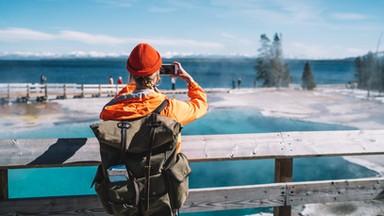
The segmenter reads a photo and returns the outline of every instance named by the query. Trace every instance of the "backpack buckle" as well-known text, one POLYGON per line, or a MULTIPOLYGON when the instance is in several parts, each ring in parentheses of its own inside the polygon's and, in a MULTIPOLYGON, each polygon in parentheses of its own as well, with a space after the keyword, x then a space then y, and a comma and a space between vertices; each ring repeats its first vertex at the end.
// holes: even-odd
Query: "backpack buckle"
POLYGON ((120 122, 117 124, 117 128, 118 127, 122 129, 124 128, 127 129, 131 127, 131 124, 128 122, 120 122))

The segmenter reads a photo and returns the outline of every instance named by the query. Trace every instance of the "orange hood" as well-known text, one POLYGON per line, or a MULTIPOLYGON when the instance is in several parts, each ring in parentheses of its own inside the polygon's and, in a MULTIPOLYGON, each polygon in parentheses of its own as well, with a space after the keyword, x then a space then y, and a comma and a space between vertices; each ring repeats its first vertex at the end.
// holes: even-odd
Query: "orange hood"
POLYGON ((100 114, 100 118, 104 120, 121 120, 132 119, 142 117, 147 115, 153 112, 166 98, 164 94, 154 92, 150 92, 145 94, 132 92, 127 94, 125 93, 117 95, 114 100, 113 100, 105 106, 100 114), (121 100, 117 100, 120 98, 121 100))

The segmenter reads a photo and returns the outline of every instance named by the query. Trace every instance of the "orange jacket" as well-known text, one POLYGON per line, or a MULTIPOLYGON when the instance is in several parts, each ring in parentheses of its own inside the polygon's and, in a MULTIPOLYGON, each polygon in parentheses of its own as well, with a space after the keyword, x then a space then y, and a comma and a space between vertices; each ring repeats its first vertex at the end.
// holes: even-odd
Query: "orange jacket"
MULTIPOLYGON (((166 99, 169 101, 168 105, 161 111, 160 115, 166 116, 174 119, 182 124, 186 124, 205 115, 208 107, 206 94, 202 88, 195 82, 188 84, 188 97, 191 99, 187 102, 181 101, 180 100, 167 98, 164 94, 159 93, 149 90, 145 91, 140 94, 135 93, 135 83, 129 84, 122 89, 103 109, 100 114, 100 118, 103 120, 127 120, 145 116, 151 113, 166 99), (120 100, 115 103, 114 100, 120 97, 126 97, 126 100, 120 100)), ((178 151, 180 151, 180 139, 179 137, 178 151)))

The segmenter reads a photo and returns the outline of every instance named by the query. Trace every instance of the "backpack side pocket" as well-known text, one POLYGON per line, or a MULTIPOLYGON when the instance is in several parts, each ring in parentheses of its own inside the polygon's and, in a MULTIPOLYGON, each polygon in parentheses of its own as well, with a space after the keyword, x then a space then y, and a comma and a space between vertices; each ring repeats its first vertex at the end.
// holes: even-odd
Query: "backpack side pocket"
POLYGON ((181 208, 188 196, 189 192, 189 176, 192 170, 191 169, 187 158, 183 153, 178 153, 176 163, 171 166, 166 172, 168 192, 173 209, 177 209, 181 208))
POLYGON ((100 202, 107 213, 112 214, 113 214, 113 210, 112 206, 108 200, 108 190, 107 192, 108 187, 107 186, 108 182, 106 178, 104 177, 102 169, 102 165, 99 165, 96 172, 93 183, 95 184, 95 190, 100 202))
POLYGON ((136 197, 136 190, 133 182, 129 180, 121 182, 111 182, 106 178, 104 176, 102 168, 102 165, 99 165, 94 180, 95 186, 95 190, 102 205, 106 212, 110 214, 119 215, 135 215, 138 211, 136 197))

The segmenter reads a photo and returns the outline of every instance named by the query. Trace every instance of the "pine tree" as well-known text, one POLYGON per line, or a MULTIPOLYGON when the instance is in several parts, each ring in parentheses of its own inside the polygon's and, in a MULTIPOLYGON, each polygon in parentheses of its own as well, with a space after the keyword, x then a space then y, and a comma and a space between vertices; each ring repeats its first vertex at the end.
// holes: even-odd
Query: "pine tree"
POLYGON ((384 88, 384 55, 380 57, 376 52, 376 55, 369 51, 367 54, 361 57, 357 57, 355 60, 356 71, 355 76, 359 88, 364 88, 368 90, 368 98, 370 89, 378 90, 382 92, 384 88))
POLYGON ((308 63, 310 62, 306 62, 306 64, 305 64, 302 76, 302 87, 303 89, 312 90, 316 87, 315 81, 310 64, 308 63))
POLYGON ((281 40, 282 36, 276 33, 273 40, 272 44, 268 37, 264 34, 261 35, 260 40, 261 46, 259 50, 259 54, 256 60, 256 67, 255 67, 257 71, 256 80, 264 80, 263 86, 268 87, 276 86, 274 87, 278 88, 283 86, 284 87, 288 87, 290 82, 289 67, 283 63, 282 44, 281 40))
POLYGON ((356 71, 355 74, 355 78, 357 82, 358 86, 358 88, 362 88, 362 87, 366 86, 366 84, 363 80, 364 75, 363 72, 364 72, 363 69, 363 61, 361 57, 357 57, 355 60, 356 71))
POLYGON ((283 62, 282 55, 281 38, 281 34, 280 36, 276 33, 275 32, 272 48, 272 75, 273 79, 271 84, 277 88, 281 87, 282 76, 283 70, 283 65, 282 60, 283 62))
POLYGON ((260 35, 260 40, 261 46, 258 50, 259 54, 256 60, 256 67, 255 67, 257 71, 256 80, 264 80, 263 85, 264 86, 269 86, 270 84, 269 76, 270 72, 271 64, 270 60, 271 58, 271 50, 270 39, 264 34, 260 35))

